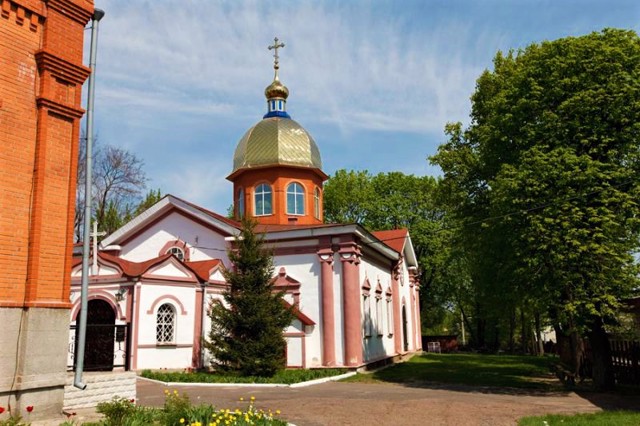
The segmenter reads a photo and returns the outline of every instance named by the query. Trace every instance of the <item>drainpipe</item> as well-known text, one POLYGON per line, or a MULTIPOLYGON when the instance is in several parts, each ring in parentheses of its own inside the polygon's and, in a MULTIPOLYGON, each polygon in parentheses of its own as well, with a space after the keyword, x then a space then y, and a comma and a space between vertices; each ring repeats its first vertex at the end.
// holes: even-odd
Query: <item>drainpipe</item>
POLYGON ((88 301, 89 260, 90 244, 92 177, 92 154, 93 132, 93 113, 94 105, 96 57, 97 51, 98 24, 105 14, 103 10, 96 8, 92 17, 90 57, 90 69, 87 104, 86 136, 87 140, 86 153, 85 209, 84 216, 83 245, 80 321, 76 354, 76 364, 74 381, 73 385, 77 388, 84 390, 86 386, 82 379, 84 363, 88 301))

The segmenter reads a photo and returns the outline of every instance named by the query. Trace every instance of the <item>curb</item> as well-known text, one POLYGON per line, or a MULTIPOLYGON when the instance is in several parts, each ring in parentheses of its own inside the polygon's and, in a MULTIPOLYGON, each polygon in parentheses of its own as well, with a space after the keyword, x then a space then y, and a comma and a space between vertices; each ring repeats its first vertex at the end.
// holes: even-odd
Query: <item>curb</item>
POLYGON ((282 387, 297 388, 311 386, 328 382, 335 381, 350 377, 357 374, 356 372, 350 372, 339 375, 321 378, 293 384, 265 383, 213 383, 191 382, 165 382, 153 379, 146 378, 138 375, 137 378, 143 380, 164 385, 164 386, 181 387, 191 386, 194 387, 256 387, 271 388, 282 387))

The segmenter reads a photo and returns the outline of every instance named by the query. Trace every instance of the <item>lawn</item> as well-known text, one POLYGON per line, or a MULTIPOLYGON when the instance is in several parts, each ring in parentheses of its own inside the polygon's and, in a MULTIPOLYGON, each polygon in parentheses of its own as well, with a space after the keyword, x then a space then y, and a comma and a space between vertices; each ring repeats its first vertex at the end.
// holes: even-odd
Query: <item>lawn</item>
POLYGON ((518 423, 519 426, 553 426, 557 425, 568 426, 609 426, 613 425, 620 426, 635 426, 640 425, 640 413, 624 411, 608 411, 590 414, 562 415, 550 415, 522 418, 518 423))
POLYGON ((247 383, 270 384, 293 384, 321 378, 334 376, 346 373, 349 370, 343 369, 314 369, 310 370, 300 369, 282 370, 272 377, 259 377, 249 376, 245 377, 237 375, 200 372, 173 372, 144 370, 140 376, 164 382, 208 383, 247 383))
POLYGON ((397 364, 370 374, 360 374, 343 380, 351 382, 386 382, 403 383, 432 382, 481 386, 524 388, 542 390, 555 390, 561 387, 550 371, 550 366, 556 359, 552 357, 544 357, 500 355, 460 354, 424 354, 415 356, 405 363, 397 364))

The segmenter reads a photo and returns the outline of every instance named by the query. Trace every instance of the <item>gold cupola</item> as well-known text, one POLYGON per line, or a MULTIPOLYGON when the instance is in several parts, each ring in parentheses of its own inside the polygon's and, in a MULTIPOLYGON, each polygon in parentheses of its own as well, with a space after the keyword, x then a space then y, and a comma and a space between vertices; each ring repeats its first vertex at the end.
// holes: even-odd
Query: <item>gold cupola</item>
POLYGON ((286 112, 286 101, 290 92, 278 77, 279 66, 278 49, 285 46, 275 37, 275 42, 269 49, 275 49, 274 74, 273 82, 264 90, 267 101, 267 112, 260 121, 248 130, 237 144, 233 160, 233 172, 226 178, 234 183, 234 216, 238 218, 248 215, 264 225, 304 225, 319 224, 323 222, 323 183, 328 177, 322 170, 322 163, 318 147, 310 134, 286 112))
POLYGON ((310 168, 322 170, 322 163, 319 150, 312 136, 286 112, 286 100, 289 95, 289 89, 279 80, 279 58, 277 48, 285 47, 276 37, 275 42, 269 49, 275 49, 274 74, 274 80, 265 90, 268 109, 262 120, 249 129, 239 141, 234 154, 233 163, 233 170, 230 178, 240 170, 244 169, 277 165, 310 168))

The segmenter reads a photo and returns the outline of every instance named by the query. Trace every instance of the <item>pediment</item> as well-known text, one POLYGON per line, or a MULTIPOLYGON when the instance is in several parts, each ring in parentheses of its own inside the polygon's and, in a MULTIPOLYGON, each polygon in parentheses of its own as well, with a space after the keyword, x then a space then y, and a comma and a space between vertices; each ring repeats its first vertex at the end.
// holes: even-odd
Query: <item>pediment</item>
POLYGON ((287 275, 286 270, 283 266, 279 270, 278 274, 273 280, 273 285, 276 290, 295 293, 299 293, 300 285, 301 285, 299 281, 287 275))
POLYGON ((167 279, 171 279, 185 281, 198 281, 194 273, 183 265, 175 257, 169 257, 163 262, 157 265, 151 267, 141 276, 144 278, 167 279))
MULTIPOLYGON (((99 277, 109 277, 109 278, 122 276, 122 270, 116 265, 106 262, 98 255, 97 269, 97 273, 93 274, 92 272, 93 258, 89 258, 89 273, 90 277, 94 278, 99 277)), ((81 261, 72 268, 71 275, 72 278, 82 278, 82 263, 81 261)))

